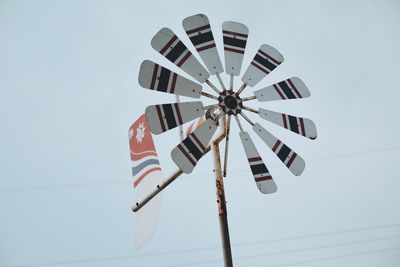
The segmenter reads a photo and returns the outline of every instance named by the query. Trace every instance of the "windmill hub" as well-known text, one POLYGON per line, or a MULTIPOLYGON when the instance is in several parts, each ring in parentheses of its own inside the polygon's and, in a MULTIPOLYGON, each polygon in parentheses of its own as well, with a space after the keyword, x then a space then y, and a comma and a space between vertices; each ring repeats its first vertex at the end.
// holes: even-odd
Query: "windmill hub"
POLYGON ((243 106, 242 101, 238 94, 237 93, 232 91, 233 90, 225 90, 220 93, 218 100, 219 100, 219 104, 223 112, 227 113, 225 114, 235 115, 235 116, 241 112, 243 106))

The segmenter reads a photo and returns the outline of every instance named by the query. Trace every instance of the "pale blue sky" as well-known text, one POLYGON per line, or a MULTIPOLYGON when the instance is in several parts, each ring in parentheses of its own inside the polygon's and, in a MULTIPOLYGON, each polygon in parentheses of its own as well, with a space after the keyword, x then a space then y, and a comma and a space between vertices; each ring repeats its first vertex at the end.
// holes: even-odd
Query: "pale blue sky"
MULTIPOLYGON (((228 19, 241 22, 249 26, 250 32, 243 70, 261 43, 267 43, 277 48, 285 57, 285 62, 254 89, 260 88, 294 75, 301 77, 311 90, 311 99, 269 103, 252 103, 251 107, 261 107, 311 118, 315 121, 319 135, 316 141, 306 140, 252 116, 301 155, 306 160, 306 169, 300 177, 293 176, 257 137, 253 138, 278 185, 277 194, 263 195, 256 188, 239 139, 237 126, 232 128, 229 170, 226 186, 231 237, 236 266, 309 266, 396 267, 400 265, 400 181, 397 167, 400 159, 399 120, 400 4, 396 1, 109 1, 2 1, 0 5, 0 138, 0 266, 69 266, 73 267, 136 266, 216 266, 222 266, 212 163, 209 156, 203 158, 192 174, 181 177, 165 191, 157 230, 153 241, 140 250, 134 249, 134 232, 135 216, 130 209, 135 199, 132 184, 127 135, 130 124, 151 104, 174 102, 173 96, 141 89, 137 81, 138 68, 144 59, 156 61, 184 75, 150 47, 150 39, 161 27, 171 27, 191 49, 180 22, 189 15, 204 13, 209 16, 221 54, 221 24, 228 19), (256 242, 376 226, 377 228, 306 238, 251 244, 256 242), (181 252, 148 256, 169 251, 181 252)), ((178 142, 176 131, 155 137, 164 173, 168 174, 176 168, 168 154, 178 142)))

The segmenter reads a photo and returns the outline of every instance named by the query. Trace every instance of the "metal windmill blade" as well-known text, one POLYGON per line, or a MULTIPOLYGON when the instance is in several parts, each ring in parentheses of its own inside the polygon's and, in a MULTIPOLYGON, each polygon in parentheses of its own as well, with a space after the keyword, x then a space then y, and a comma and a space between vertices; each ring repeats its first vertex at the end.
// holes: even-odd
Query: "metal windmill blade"
POLYGON ((202 14, 198 14, 188 17, 182 21, 182 25, 191 41, 194 46, 205 64, 210 74, 214 75, 222 73, 224 71, 222 65, 215 42, 213 34, 211 28, 210 23, 206 15, 202 14))
POLYGON ((198 161, 204 154, 207 146, 217 129, 218 128, 217 123, 213 119, 209 118, 199 127, 186 138, 172 150, 171 155, 173 160, 179 168, 185 173, 191 173, 196 165, 198 161))
POLYGON ((224 46, 225 62, 225 69, 227 74, 233 76, 239 76, 241 69, 243 60, 249 32, 248 28, 243 24, 237 22, 227 21, 223 23, 222 28, 224 46))
POLYGON ((309 90, 300 78, 293 77, 254 91, 252 96, 242 97, 241 94, 246 87, 255 87, 264 77, 277 68, 284 60, 283 55, 275 48, 266 44, 261 45, 241 79, 242 86, 235 88, 234 77, 240 74, 249 32, 248 28, 241 23, 229 21, 223 23, 222 29, 225 65, 225 72, 230 78, 229 87, 225 87, 221 75, 224 71, 217 49, 212 28, 206 14, 197 14, 184 19, 182 25, 190 40, 205 65, 201 64, 172 30, 163 27, 153 38, 151 44, 153 48, 197 81, 192 81, 154 62, 146 60, 140 65, 139 82, 143 88, 165 93, 194 98, 207 97, 215 102, 205 107, 201 101, 150 105, 145 113, 150 131, 155 134, 160 134, 200 117, 206 119, 192 130, 193 124, 188 128, 188 135, 171 150, 171 159, 179 168, 161 183, 141 201, 137 202, 132 210, 137 211, 183 173, 192 173, 200 159, 212 150, 214 157, 214 171, 216 179, 217 198, 225 265, 232 266, 223 177, 227 175, 228 151, 230 128, 230 123, 233 117, 240 128, 239 134, 253 178, 260 192, 266 194, 277 192, 277 185, 261 156, 265 152, 254 144, 249 132, 245 131, 239 118, 241 117, 250 124, 252 129, 270 149, 294 175, 299 176, 305 169, 305 160, 258 123, 252 121, 246 112, 256 113, 261 118, 311 140, 317 138, 317 131, 314 123, 309 119, 262 108, 255 109, 248 106, 247 102, 254 100, 261 102, 279 100, 302 99, 310 96, 309 90), (219 144, 225 138, 223 169, 221 162, 219 144), (210 75, 216 75, 220 84, 219 89, 209 81, 210 75), (208 84, 217 95, 203 92, 202 83, 208 84), (219 128, 221 133, 214 137, 219 128))
POLYGON ((238 94, 241 94, 244 89, 248 86, 253 87, 258 83, 284 61, 284 57, 278 50, 271 46, 263 43, 259 49, 248 67, 242 78, 243 85, 238 89, 238 94))
POLYGON ((317 133, 316 127, 313 121, 309 119, 295 116, 287 114, 276 112, 260 108, 258 112, 259 112, 260 117, 264 119, 282 127, 300 135, 312 139, 316 139, 317 133))
POLYGON ((277 156, 294 175, 300 175, 303 171, 305 167, 305 161, 291 149, 280 140, 275 137, 259 124, 255 123, 253 127, 253 131, 264 141, 277 156))
POLYGON ((257 100, 261 102, 279 100, 298 99, 310 97, 310 92, 304 83, 300 78, 296 77, 291 78, 287 79, 264 88, 254 91, 254 95, 257 100))
POLYGON ((197 101, 191 102, 176 103, 156 105, 148 106, 145 112, 146 117, 149 123, 149 128, 153 134, 159 134, 165 132, 185 123, 195 119, 204 115, 205 112, 204 107, 201 101, 197 101))
POLYGON ((202 86, 173 72, 168 69, 148 60, 142 62, 140 67, 139 78, 139 84, 144 88, 157 91, 164 92, 181 96, 185 96, 195 98, 200 98, 202 90, 202 86))
POLYGON ((152 47, 169 60, 199 82, 203 83, 209 78, 210 74, 192 54, 187 48, 181 40, 177 37, 173 31, 168 28, 162 28, 153 38, 151 42, 152 47))
POLYGON ((265 194, 272 193, 276 192, 277 187, 270 174, 265 164, 255 146, 248 132, 242 131, 244 132, 240 132, 240 136, 247 158, 257 186, 261 192, 265 194))

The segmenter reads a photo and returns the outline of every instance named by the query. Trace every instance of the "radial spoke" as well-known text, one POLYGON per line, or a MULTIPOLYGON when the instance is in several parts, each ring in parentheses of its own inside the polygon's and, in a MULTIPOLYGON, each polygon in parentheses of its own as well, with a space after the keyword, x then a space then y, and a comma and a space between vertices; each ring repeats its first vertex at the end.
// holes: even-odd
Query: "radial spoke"
POLYGON ((240 95, 247 86, 246 82, 245 84, 244 82, 237 92, 238 95, 240 95))
POLYGON ((227 167, 228 153, 229 139, 230 129, 231 115, 228 115, 225 131, 225 148, 224 159, 224 163, 223 176, 226 177, 227 173, 227 167))
POLYGON ((218 94, 222 93, 220 91, 211 81, 207 80, 206 79, 206 83, 218 94))
POLYGON ((208 105, 203 107, 203 110, 214 109, 215 108, 219 108, 220 107, 219 104, 211 104, 213 105, 208 105))
POLYGON ((230 75, 230 85, 229 89, 232 90, 233 90, 234 82, 234 75, 230 75))
POLYGON ((216 75, 221 86, 222 90, 226 90, 225 86, 219 73, 216 74, 216 75))
POLYGON ((241 98, 243 102, 253 100, 257 98, 256 96, 251 96, 249 97, 241 98))
POLYGON ((218 97, 205 92, 201 92, 201 95, 215 100, 218 100, 218 97))
POLYGON ((255 109, 249 107, 243 106, 243 110, 244 109, 251 112, 258 114, 259 114, 259 111, 255 109))
POLYGON ((247 122, 253 126, 254 126, 255 123, 251 121, 251 119, 241 112, 242 113, 239 113, 247 122))
POLYGON ((241 132, 243 132, 244 131, 241 123, 238 116, 235 116, 235 119, 241 132))

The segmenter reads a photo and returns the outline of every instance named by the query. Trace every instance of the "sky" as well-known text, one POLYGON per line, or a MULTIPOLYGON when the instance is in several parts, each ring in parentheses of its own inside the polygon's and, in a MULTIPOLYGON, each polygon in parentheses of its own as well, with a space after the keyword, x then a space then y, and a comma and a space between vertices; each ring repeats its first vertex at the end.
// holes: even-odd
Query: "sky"
MULTIPOLYGON (((182 75, 188 77, 150 47, 150 39, 161 27, 170 27, 195 52, 181 26, 182 19, 202 12, 209 17, 219 51, 222 57, 221 23, 230 20, 244 23, 250 29, 242 73, 261 44, 266 43, 275 47, 284 55, 286 61, 254 88, 247 88, 244 95, 248 96, 255 90, 292 76, 302 77, 311 92, 311 98, 301 100, 265 103, 250 102, 253 108, 260 107, 313 119, 317 127, 318 138, 313 141, 295 135, 250 114, 252 119, 260 123, 295 150, 306 162, 306 169, 300 177, 293 176, 258 137, 250 134, 279 187, 275 194, 263 195, 256 188, 238 135, 239 129, 234 123, 231 132, 228 176, 225 180, 229 226, 235 266, 361 266, 366 267, 379 266, 396 267, 400 265, 400 178, 397 170, 400 158, 399 126, 398 122, 400 89, 398 81, 400 56, 400 5, 398 1, 104 1, 46 1, 10 1, 0 0, 0 15, 0 263, 0 267, 57 266, 85 267, 120 266, 222 266, 222 259, 211 155, 203 158, 192 174, 181 176, 165 190, 155 236, 151 242, 139 250, 134 247, 135 214, 130 210, 136 198, 132 183, 128 141, 128 128, 148 105, 175 102, 175 96, 140 89, 137 77, 141 61, 148 59, 162 64, 182 75)), ((167 175, 176 169, 169 152, 179 143, 176 130, 154 137, 163 171, 167 175)))

